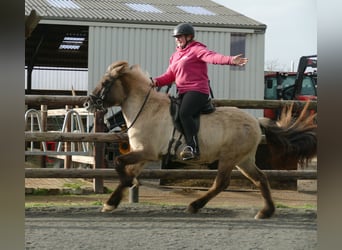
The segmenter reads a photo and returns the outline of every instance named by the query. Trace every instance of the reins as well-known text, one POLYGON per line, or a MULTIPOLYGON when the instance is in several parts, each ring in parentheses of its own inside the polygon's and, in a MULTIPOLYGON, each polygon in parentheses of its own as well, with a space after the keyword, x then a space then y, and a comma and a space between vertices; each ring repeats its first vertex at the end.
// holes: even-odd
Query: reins
POLYGON ((132 127, 137 120, 141 113, 147 101, 152 89, 153 89, 153 86, 151 86, 146 96, 140 109, 132 122, 129 127, 122 131, 120 132, 122 133, 126 133, 131 127, 132 129, 132 127))

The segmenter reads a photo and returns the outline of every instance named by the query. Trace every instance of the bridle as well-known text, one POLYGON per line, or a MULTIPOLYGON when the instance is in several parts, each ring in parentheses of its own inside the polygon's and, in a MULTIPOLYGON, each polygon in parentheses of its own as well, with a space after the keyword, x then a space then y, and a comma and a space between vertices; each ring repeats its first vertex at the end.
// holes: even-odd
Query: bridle
MULTIPOLYGON (((101 90, 100 94, 98 95, 99 96, 90 94, 89 96, 91 103, 92 107, 93 105, 95 109, 101 111, 106 111, 107 109, 103 107, 104 101, 105 99, 110 90, 112 83, 107 83, 101 90)), ((148 99, 152 89, 154 88, 153 84, 152 83, 148 92, 145 97, 141 107, 140 108, 134 119, 128 128, 121 132, 126 133, 135 123, 140 115, 148 99)), ((89 106, 89 104, 85 104, 85 106, 89 106)), ((151 80, 152 82, 152 78, 150 78, 151 80)), ((115 81, 114 79, 113 83, 115 81)))
MULTIPOLYGON (((101 90, 99 95, 95 95, 91 94, 89 96, 91 104, 96 110, 101 111, 106 111, 107 109, 103 107, 104 101, 105 99, 110 90, 112 84, 111 83, 107 83, 101 90)), ((86 108, 88 104, 89 107, 89 104, 85 103, 86 108)))

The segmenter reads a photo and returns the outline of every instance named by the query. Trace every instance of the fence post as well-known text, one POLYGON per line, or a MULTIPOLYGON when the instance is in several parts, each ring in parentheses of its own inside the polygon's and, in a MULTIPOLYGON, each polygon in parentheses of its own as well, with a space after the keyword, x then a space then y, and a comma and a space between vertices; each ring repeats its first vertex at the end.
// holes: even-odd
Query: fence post
MULTIPOLYGON (((72 160, 72 156, 70 155, 66 155, 64 159, 64 168, 67 169, 71 168, 72 160)), ((65 126, 66 131, 64 132, 71 132, 71 123, 72 117, 70 117, 68 118, 66 115, 65 119, 69 119, 66 121, 66 128, 65 126)), ((66 152, 71 151, 71 142, 65 142, 64 145, 65 149, 64 151, 66 152)), ((65 108, 67 113, 70 107, 67 104, 65 108)))
POLYGON ((129 203, 138 203, 139 201, 139 186, 137 185, 133 185, 133 186, 129 188, 129 203))
MULTIPOLYGON (((103 142, 95 142, 94 145, 94 163, 95 161, 94 167, 95 169, 104 167, 105 162, 104 161, 104 155, 105 151, 104 144, 103 142)), ((96 111, 94 115, 94 132, 104 132, 104 125, 105 127, 104 120, 104 116, 105 112, 103 111, 96 111)), ((98 177, 93 179, 93 188, 95 193, 103 193, 104 191, 103 179, 102 177, 98 177)))
MULTIPOLYGON (((47 130, 47 105, 41 105, 41 130, 42 132, 46 132, 47 130)), ((46 161, 47 157, 45 156, 40 156, 40 162, 41 168, 46 168, 46 161)), ((43 146, 41 142, 40 144, 40 148, 41 150, 43 146)), ((47 146, 46 142, 45 143, 47 146)))

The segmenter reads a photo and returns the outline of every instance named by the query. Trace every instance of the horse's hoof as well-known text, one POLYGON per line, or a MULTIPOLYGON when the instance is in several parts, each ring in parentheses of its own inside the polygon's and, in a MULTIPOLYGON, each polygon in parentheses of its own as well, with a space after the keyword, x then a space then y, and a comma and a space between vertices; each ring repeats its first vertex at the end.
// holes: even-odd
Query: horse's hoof
POLYGON ((189 213, 194 214, 198 212, 200 210, 196 208, 195 208, 191 205, 189 205, 186 211, 189 213))
POLYGON ((259 211, 254 218, 255 219, 265 219, 269 218, 274 214, 272 213, 268 213, 263 211, 259 211))
POLYGON ((101 212, 109 212, 113 211, 116 207, 111 205, 105 204, 104 204, 101 210, 101 212))

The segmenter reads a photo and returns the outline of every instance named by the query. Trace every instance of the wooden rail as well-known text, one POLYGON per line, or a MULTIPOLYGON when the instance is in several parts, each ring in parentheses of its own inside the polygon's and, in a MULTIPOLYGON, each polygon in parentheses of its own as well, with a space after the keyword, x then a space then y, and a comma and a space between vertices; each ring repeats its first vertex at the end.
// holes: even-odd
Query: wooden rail
POLYGON ((56 106, 65 107, 65 105, 82 106, 84 106, 83 105, 87 98, 87 96, 61 96, 41 95, 25 95, 25 104, 28 105, 49 105, 56 106))
MULTIPOLYGON (((232 106, 244 109, 266 109, 264 108, 273 109, 280 108, 293 103, 295 108, 303 108, 307 101, 282 100, 231 100, 217 99, 213 99, 213 104, 216 106, 232 106)), ((311 109, 317 110, 317 101, 311 101, 308 108, 311 109)))
MULTIPOLYGON (((106 133, 102 132, 90 133, 76 133, 54 132, 31 132, 25 131, 25 141, 37 141, 41 142, 45 141, 66 142, 95 142, 114 143, 119 142, 128 141, 128 137, 126 133, 106 133)), ((262 135, 262 139, 260 144, 267 144, 266 140, 265 135, 262 135)), ((35 155, 39 155, 39 152, 36 152, 35 155)))
MULTIPOLYGON (((237 100, 213 99, 214 105, 219 106, 236 106, 234 107, 249 109, 280 108, 288 104, 294 103, 294 107, 304 107, 306 101, 278 100, 237 100)), ((59 106, 63 107, 66 105, 74 105, 83 106, 83 105, 87 98, 86 96, 61 96, 39 95, 25 95, 25 105, 48 105, 59 106)), ((311 101, 308 109, 313 109, 317 110, 317 101, 311 101)))
POLYGON ((128 141, 128 137, 126 133, 107 133, 103 132, 89 133, 78 133, 58 132, 25 132, 25 141, 40 141, 73 142, 115 142, 128 141))
MULTIPOLYGON (((105 179, 111 179, 118 178, 118 175, 115 169, 64 169, 42 168, 25 168, 25 178, 92 178, 101 177, 105 179)), ((214 179, 217 173, 217 170, 186 170, 160 169, 150 170, 146 169, 141 172, 138 178, 145 179, 214 179)), ((271 180, 287 180, 310 179, 317 179, 317 170, 262 170, 271 180)), ((235 179, 246 178, 237 170, 233 170, 231 178, 235 179)))

